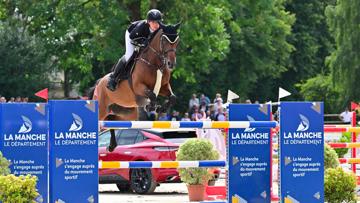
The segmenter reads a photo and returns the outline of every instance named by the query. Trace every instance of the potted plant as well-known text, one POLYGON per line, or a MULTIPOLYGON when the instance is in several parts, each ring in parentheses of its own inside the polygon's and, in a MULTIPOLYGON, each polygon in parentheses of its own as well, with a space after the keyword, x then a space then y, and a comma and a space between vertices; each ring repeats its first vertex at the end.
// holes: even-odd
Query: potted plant
MULTIPOLYGON (((219 157, 219 153, 214 148, 212 144, 209 140, 203 139, 188 139, 185 143, 181 145, 176 155, 177 156, 176 160, 181 161, 190 161, 213 160, 217 160, 219 157)), ((207 183, 213 176, 211 172, 206 168, 182 168, 178 169, 180 177, 183 182, 187 184, 188 191, 190 201, 203 201, 205 197, 205 187, 207 183)))

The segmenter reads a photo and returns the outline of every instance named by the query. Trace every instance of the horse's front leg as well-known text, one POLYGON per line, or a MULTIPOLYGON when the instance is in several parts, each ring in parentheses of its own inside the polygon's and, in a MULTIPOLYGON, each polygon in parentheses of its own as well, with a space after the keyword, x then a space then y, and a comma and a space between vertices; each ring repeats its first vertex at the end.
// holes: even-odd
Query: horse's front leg
POLYGON ((152 111, 156 109, 156 100, 157 96, 144 84, 138 84, 134 85, 134 88, 138 94, 134 95, 136 96, 136 102, 139 108, 140 107, 145 107, 145 111, 150 112, 148 111, 152 111))
POLYGON ((176 97, 174 93, 172 91, 170 83, 169 83, 165 85, 160 89, 159 95, 163 96, 168 98, 166 102, 163 104, 159 110, 161 112, 165 112, 171 108, 171 107, 175 105, 176 101, 176 97))
POLYGON ((149 89, 147 88, 145 91, 145 95, 150 99, 150 103, 145 106, 145 110, 148 112, 156 110, 156 101, 157 97, 155 93, 149 89))

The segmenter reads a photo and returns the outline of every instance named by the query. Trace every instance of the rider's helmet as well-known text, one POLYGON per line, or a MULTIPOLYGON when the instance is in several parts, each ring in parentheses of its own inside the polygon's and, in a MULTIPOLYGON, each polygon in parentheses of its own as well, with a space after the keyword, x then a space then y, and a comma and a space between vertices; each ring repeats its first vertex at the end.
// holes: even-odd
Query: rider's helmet
POLYGON ((155 21, 160 22, 162 19, 162 14, 159 10, 155 9, 152 9, 148 11, 147 16, 147 20, 155 21))

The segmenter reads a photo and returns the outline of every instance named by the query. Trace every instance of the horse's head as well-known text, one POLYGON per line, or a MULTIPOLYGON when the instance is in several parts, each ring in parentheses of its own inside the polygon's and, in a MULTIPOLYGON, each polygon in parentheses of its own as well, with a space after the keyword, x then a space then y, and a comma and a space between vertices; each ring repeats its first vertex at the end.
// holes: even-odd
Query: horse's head
POLYGON ((180 26, 180 23, 179 23, 175 25, 165 25, 163 28, 163 33, 161 37, 160 43, 160 47, 165 56, 166 60, 165 62, 167 67, 167 68, 172 69, 176 66, 176 49, 178 45, 179 41, 178 30, 180 26))
POLYGON ((175 25, 162 25, 160 29, 154 33, 150 44, 149 48, 153 50, 160 60, 161 62, 160 66, 164 68, 167 68, 172 69, 175 67, 176 63, 176 49, 178 45, 179 41, 179 37, 177 31, 180 27, 180 23, 179 23, 175 25))

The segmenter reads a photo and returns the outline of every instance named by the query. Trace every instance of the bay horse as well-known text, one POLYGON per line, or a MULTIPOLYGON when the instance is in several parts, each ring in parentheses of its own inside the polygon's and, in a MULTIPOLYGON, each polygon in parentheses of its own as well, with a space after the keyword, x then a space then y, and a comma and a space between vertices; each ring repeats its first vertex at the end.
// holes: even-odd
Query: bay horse
POLYGON ((179 37, 177 33, 180 23, 174 25, 162 25, 160 29, 154 32, 149 44, 144 48, 134 60, 134 64, 128 79, 120 82, 114 92, 109 90, 106 86, 109 78, 110 73, 97 81, 92 99, 98 100, 99 106, 99 120, 138 120, 138 107, 143 107, 147 111, 151 111, 155 110, 164 111, 174 105, 176 98, 171 88, 170 82, 171 72, 176 64, 176 51, 179 41, 179 37), (158 95, 167 97, 167 101, 162 106, 158 106, 156 101, 158 95))

